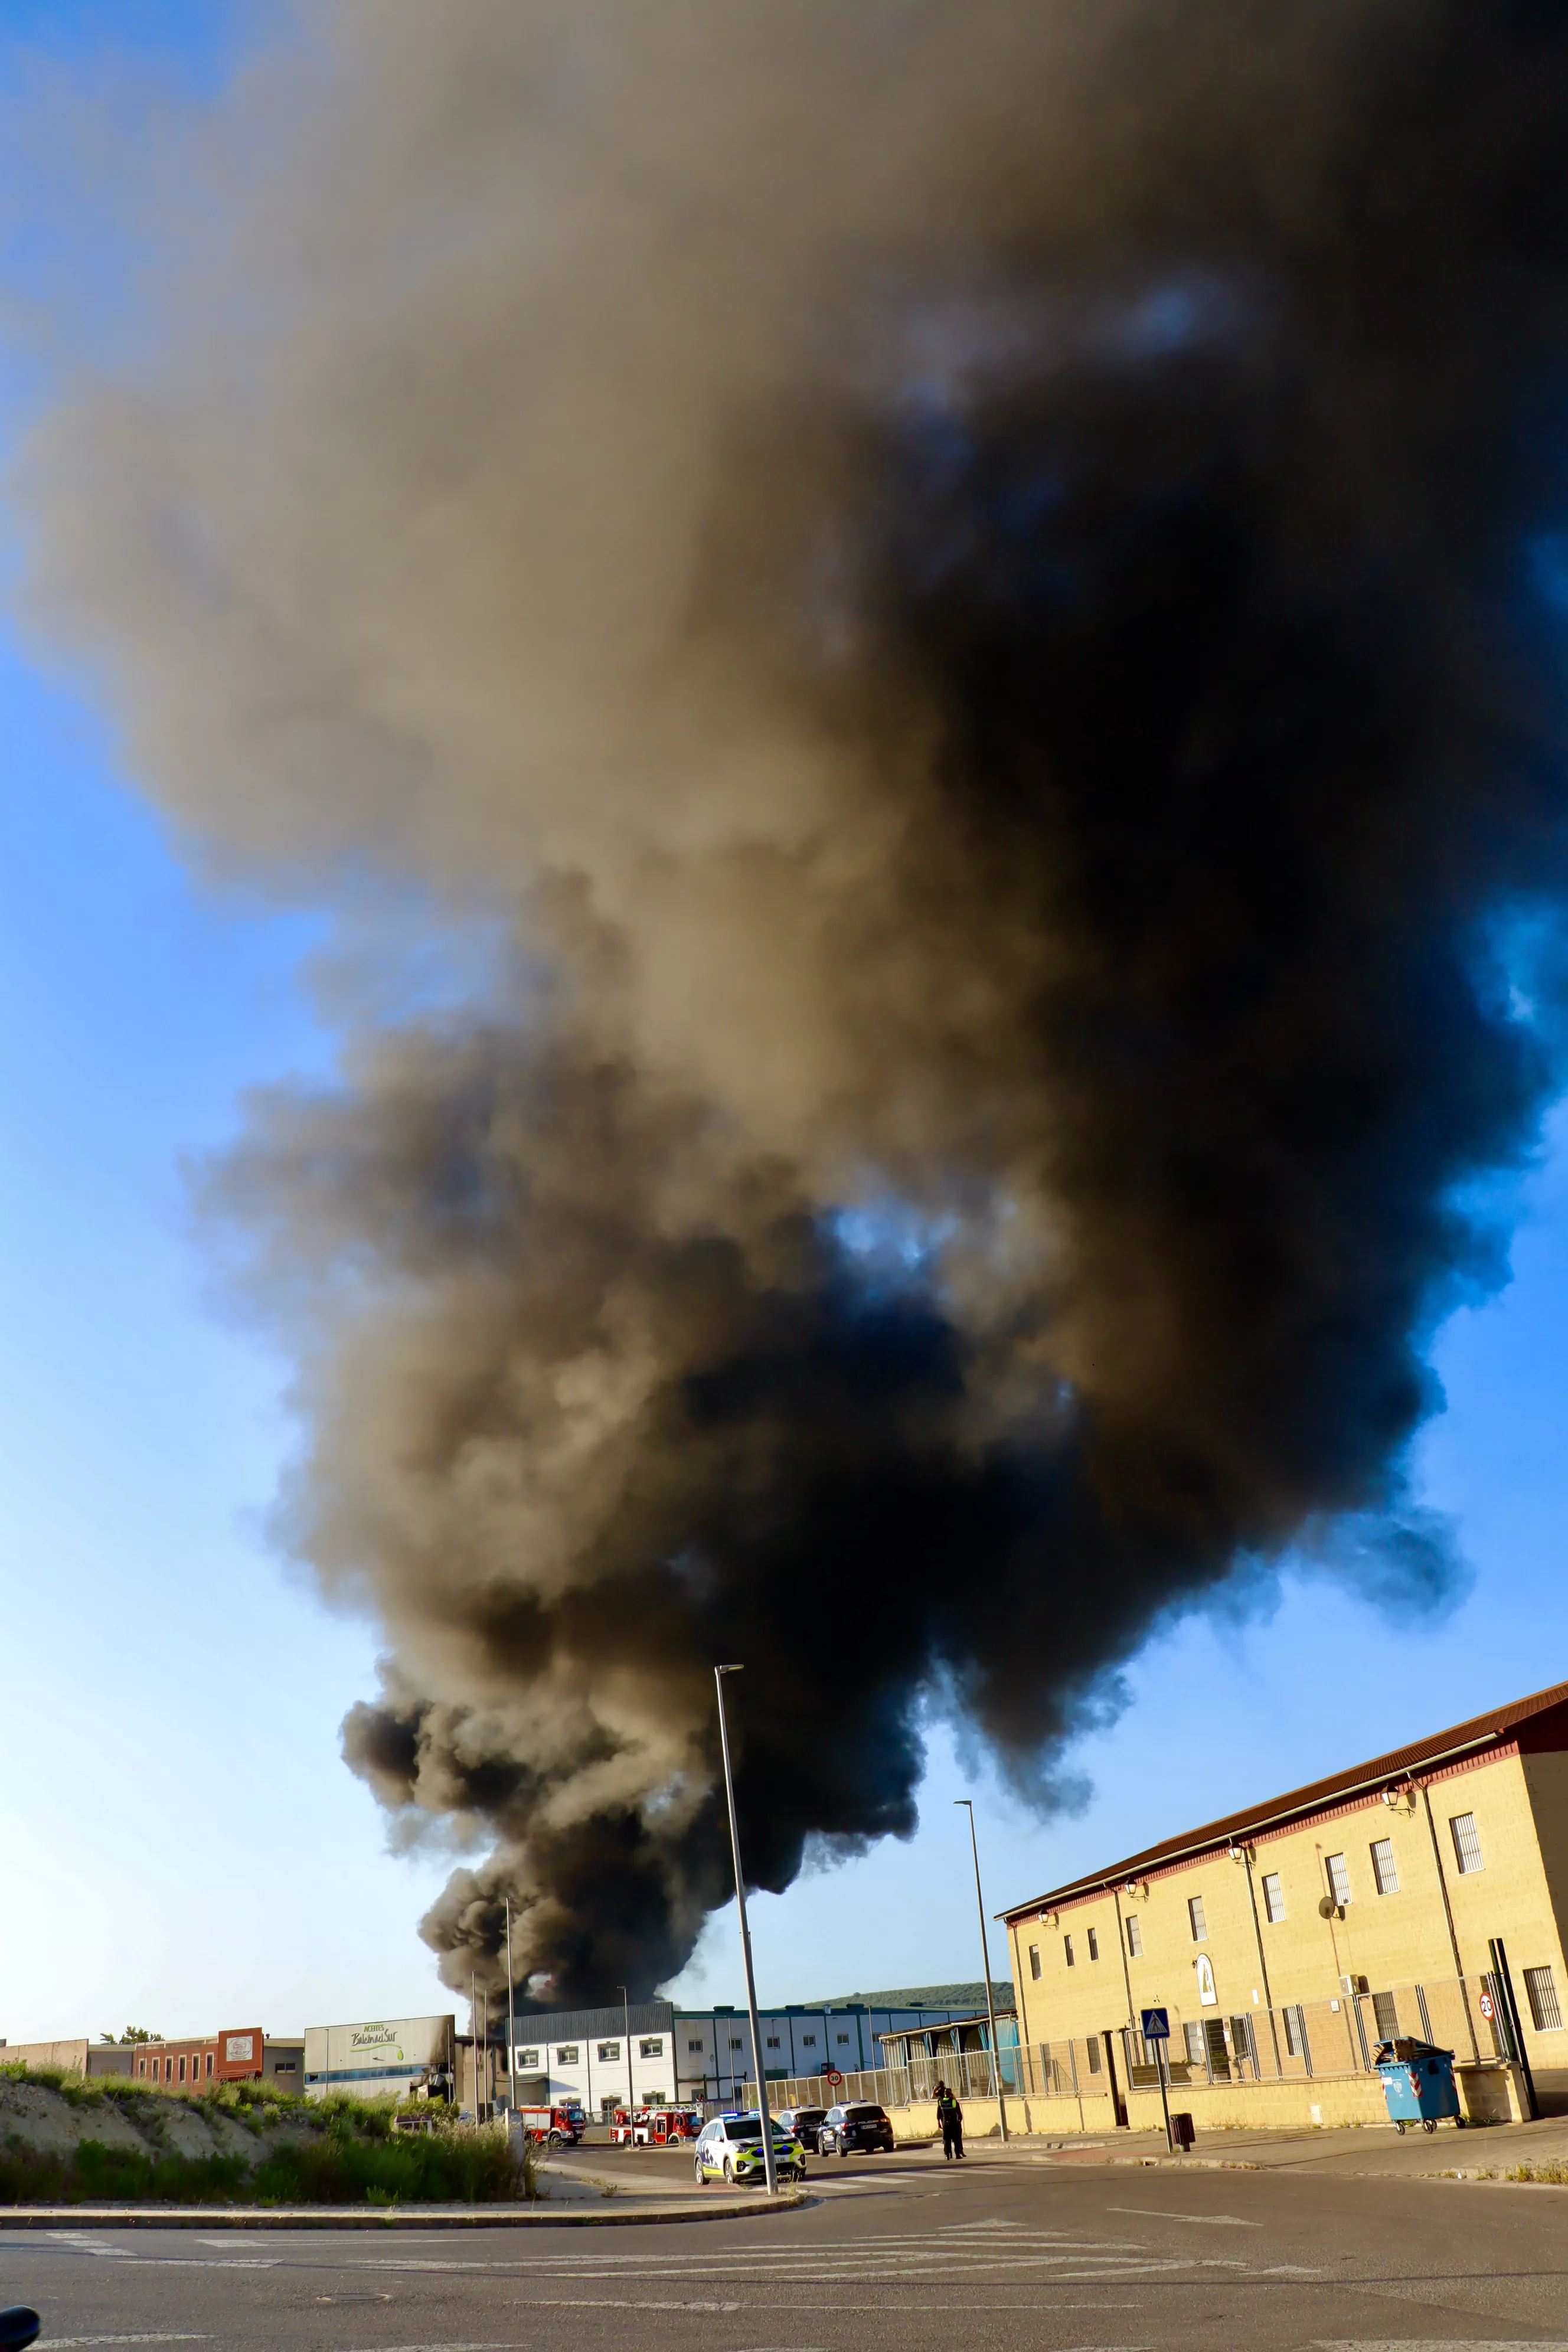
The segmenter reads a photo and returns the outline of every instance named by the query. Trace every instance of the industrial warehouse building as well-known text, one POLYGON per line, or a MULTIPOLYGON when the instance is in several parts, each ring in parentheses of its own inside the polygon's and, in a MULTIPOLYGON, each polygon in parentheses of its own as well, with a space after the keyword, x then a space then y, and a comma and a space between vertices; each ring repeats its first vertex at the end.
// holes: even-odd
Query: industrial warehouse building
POLYGON ((1142 2011, 1163 2007, 1171 2019, 1170 2073, 1180 2101, 1204 2124, 1375 2121, 1385 2112, 1373 2062, 1378 2042, 1397 2034, 1434 2041, 1457 2052, 1462 2095, 1476 2120, 1528 2113, 1532 2091, 1542 2112, 1568 2111, 1568 2035, 1563 1924, 1568 1917, 1568 1685, 1563 1685, 1158 1844, 1006 1910, 1022 2043, 1010 2071, 1036 2129, 1080 2118, 1091 2127, 1160 2120, 1156 2053, 1138 2030, 1142 2011))
POLYGON ((304 2043, 300 2037, 271 2038, 260 2028, 229 2029, 203 2036, 119 2043, 81 2039, 20 2044, 0 2043, 0 2063, 56 2069, 90 2078, 127 2078, 165 2089, 194 2091, 212 2084, 249 2080, 274 2080, 280 2091, 299 2092, 302 2086, 304 2043))
MULTIPOLYGON (((621 2105, 731 2105, 745 2096, 758 2072, 747 2011, 731 2007, 690 2010, 655 2000, 631 2004, 629 2014, 619 2005, 579 2011, 537 2011, 515 2014, 517 2096, 521 2104, 577 2100, 590 2115, 600 2116, 621 2105)), ((975 1986, 961 1985, 913 1989, 817 2004, 796 2004, 759 2013, 764 2074, 771 2080, 819 2075, 827 2066, 849 2075, 879 2063, 879 2035, 890 2031, 941 2024, 973 2013, 975 1986)))

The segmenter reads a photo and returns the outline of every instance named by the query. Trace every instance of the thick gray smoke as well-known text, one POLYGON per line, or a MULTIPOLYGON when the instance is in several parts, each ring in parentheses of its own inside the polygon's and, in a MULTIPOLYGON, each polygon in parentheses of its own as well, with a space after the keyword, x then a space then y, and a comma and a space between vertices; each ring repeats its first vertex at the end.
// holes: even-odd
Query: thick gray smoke
POLYGON ((316 2, 302 34, 233 91, 207 132, 137 360, 81 380, 37 434, 26 467, 35 616, 94 665, 136 775, 206 858, 375 919, 393 974, 348 1011, 341 1086, 264 1096, 209 1193, 296 1349, 306 1446, 280 1518, 324 1588, 384 1624, 385 1689, 348 1717, 344 1751, 398 1821, 490 1843, 424 1923, 454 1983, 495 1968, 501 1891, 519 1906, 520 1969, 569 2001, 667 1979, 724 1893, 710 1666, 745 1660, 740 1793, 748 1862, 775 1889, 804 1857, 911 1829, 927 1703, 955 1707, 1037 1792, 1096 1684, 1166 1610, 1333 1530, 1414 1591, 1442 1585, 1444 1552, 1405 1495, 1403 1453, 1436 1398, 1423 1349, 1444 1305, 1497 1270, 1463 1188, 1528 1151, 1552 1076, 1545 996, 1521 992, 1521 940, 1549 939, 1564 890, 1563 529, 1568 320, 1568 7, 1444 0, 805 0, 316 2))

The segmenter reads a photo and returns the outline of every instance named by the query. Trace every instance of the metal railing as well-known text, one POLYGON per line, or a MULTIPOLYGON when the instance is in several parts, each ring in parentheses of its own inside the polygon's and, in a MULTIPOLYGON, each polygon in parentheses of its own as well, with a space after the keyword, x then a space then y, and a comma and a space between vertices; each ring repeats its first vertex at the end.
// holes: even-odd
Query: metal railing
MULTIPOLYGON (((1173 2009, 1166 2063, 1171 2089, 1343 2079, 1375 2074, 1375 2050, 1384 2040, 1409 2037, 1453 2050, 1460 2064, 1500 2063, 1510 2056, 1502 1988, 1487 1975, 1330 1995, 1319 2000, 1233 2013, 1201 2008, 1191 2017, 1173 2009)), ((1135 2027, 1121 2025, 1095 2035, 1002 2049, 997 2054, 1005 2095, 1085 2104, 1158 2089, 1157 2053, 1135 2027)), ((993 2097, 992 2053, 984 2050, 912 2058, 907 2065, 846 2074, 837 2085, 816 2076, 772 2081, 769 2101, 781 2108, 860 2100, 897 2109, 931 2101, 941 2079, 963 2100, 993 2097)))

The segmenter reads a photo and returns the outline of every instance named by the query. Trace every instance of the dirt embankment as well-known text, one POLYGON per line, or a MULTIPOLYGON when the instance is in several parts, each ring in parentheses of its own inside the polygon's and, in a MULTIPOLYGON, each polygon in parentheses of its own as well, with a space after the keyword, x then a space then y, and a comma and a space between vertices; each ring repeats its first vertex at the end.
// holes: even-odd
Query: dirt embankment
POLYGON ((90 2083, 38 2070, 0 2069, 0 2204, 99 2199, 217 2202, 506 2200, 532 2193, 531 2168, 510 2147, 504 2130, 444 2123, 410 2135, 395 2131, 391 2107, 342 2099, 316 2103, 275 2094, 263 2085, 238 2084, 184 2096, 109 2078, 90 2083))

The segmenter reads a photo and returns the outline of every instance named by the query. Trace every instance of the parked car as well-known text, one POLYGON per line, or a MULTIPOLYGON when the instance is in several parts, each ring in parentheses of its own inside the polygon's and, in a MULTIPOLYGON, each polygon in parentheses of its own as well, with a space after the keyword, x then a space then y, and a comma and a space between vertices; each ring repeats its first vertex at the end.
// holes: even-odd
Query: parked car
MULTIPOLYGON (((702 2130, 695 2149, 696 2179, 700 2185, 719 2177, 731 2183, 756 2181, 765 2178, 761 2121, 757 2114, 731 2114, 711 2120, 702 2130)), ((802 2179, 805 2173, 805 2154, 800 2143, 773 2120, 773 2143, 776 2172, 781 2179, 802 2179)))
POLYGON ((807 2151, 817 2152, 819 2129, 827 2111, 822 2106, 804 2106, 780 2112, 776 2119, 781 2126, 789 2131, 807 2151))
POLYGON ((837 2105, 829 2109, 818 2127, 817 2152, 825 2157, 832 2153, 843 2158, 853 2152, 890 2152, 894 2146, 893 2129, 885 2111, 879 2105, 858 2102, 837 2105))

